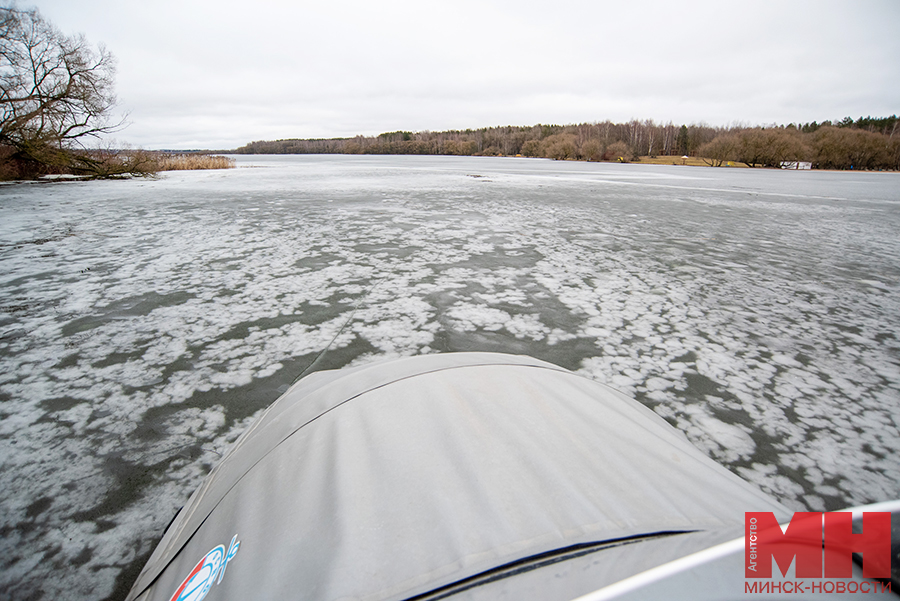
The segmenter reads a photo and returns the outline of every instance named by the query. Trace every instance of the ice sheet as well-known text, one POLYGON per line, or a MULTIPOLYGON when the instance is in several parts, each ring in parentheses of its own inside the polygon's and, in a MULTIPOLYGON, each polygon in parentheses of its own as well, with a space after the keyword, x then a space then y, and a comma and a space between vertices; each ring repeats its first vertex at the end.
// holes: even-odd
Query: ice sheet
POLYGON ((490 350, 530 354, 612 385, 655 409, 712 457, 796 509, 832 509, 900 497, 900 238, 900 187, 894 174, 799 173, 584 164, 518 159, 340 156, 243 158, 231 171, 166 174, 155 180, 25 184, 0 187, 0 589, 10 598, 121 599, 169 520, 242 430, 303 371, 343 367, 385 357, 462 350, 490 350))

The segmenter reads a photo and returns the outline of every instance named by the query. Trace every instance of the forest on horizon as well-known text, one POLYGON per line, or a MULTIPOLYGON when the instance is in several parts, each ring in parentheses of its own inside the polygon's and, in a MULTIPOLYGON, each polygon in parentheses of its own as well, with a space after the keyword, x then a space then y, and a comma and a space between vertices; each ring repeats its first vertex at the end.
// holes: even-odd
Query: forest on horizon
POLYGON ((900 170, 900 118, 893 115, 885 118, 861 117, 856 120, 849 117, 842 120, 752 127, 741 125, 718 127, 701 124, 681 125, 656 123, 652 120, 634 120, 624 123, 603 122, 562 125, 511 126, 434 132, 394 131, 374 136, 322 139, 285 139, 270 141, 255 141, 233 151, 240 154, 395 154, 541 157, 562 160, 611 161, 632 162, 642 157, 679 156, 699 157, 712 167, 740 163, 752 167, 778 167, 785 163, 809 162, 814 169, 900 170))

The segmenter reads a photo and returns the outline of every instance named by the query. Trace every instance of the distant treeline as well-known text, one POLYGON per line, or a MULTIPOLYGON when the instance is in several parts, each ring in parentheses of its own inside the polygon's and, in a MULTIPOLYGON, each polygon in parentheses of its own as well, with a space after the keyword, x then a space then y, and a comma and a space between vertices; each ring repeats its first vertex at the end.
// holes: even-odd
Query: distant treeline
POLYGON ((325 139, 291 139, 252 142, 235 151, 244 154, 409 154, 434 155, 522 156, 597 161, 632 161, 642 156, 681 156, 702 157, 709 165, 722 166, 730 163, 743 163, 749 166, 777 167, 786 162, 810 162, 814 168, 835 169, 900 169, 900 119, 895 115, 885 118, 860 117, 857 121, 849 117, 837 122, 828 121, 765 127, 692 125, 658 124, 651 120, 614 123, 609 121, 574 125, 536 125, 528 127, 510 126, 436 132, 424 131, 418 132, 398 131, 371 136, 325 139))

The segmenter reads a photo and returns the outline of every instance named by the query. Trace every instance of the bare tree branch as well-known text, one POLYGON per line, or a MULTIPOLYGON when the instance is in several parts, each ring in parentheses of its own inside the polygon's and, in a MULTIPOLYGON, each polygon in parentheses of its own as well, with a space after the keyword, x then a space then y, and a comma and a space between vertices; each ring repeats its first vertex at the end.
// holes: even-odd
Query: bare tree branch
POLYGON ((21 157, 47 164, 63 166, 68 163, 90 165, 91 161, 74 155, 86 148, 85 142, 116 131, 122 127, 124 121, 112 121, 110 117, 116 103, 114 91, 115 59, 103 46, 92 47, 82 35, 64 36, 35 9, 23 10, 12 7, 0 7, 0 145, 14 148, 21 157))

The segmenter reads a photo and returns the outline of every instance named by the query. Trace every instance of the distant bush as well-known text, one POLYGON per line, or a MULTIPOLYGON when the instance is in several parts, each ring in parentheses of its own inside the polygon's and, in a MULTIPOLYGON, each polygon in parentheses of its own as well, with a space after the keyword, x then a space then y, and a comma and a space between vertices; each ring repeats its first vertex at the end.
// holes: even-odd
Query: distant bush
POLYGON ((563 133, 548 136, 542 141, 541 152, 544 157, 560 160, 574 159, 578 158, 577 137, 573 134, 563 133))
POLYGON ((871 131, 843 127, 839 128, 826 126, 818 129, 812 136, 812 158, 818 167, 829 169, 861 169, 898 168, 898 157, 895 149, 897 140, 871 131))
POLYGON ((596 139, 589 139, 582 144, 581 151, 583 158, 589 161, 598 161, 602 159, 603 151, 600 141, 596 139))
POLYGON ((635 156, 632 150, 625 142, 618 141, 609 145, 606 150, 602 155, 602 160, 606 161, 621 162, 629 162, 634 160, 635 156))

